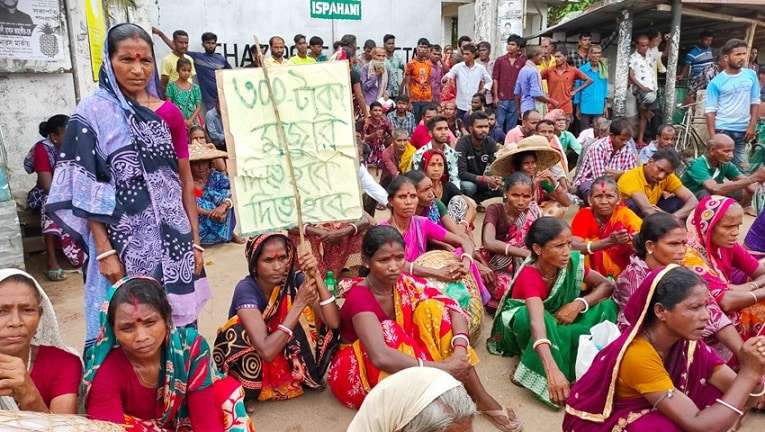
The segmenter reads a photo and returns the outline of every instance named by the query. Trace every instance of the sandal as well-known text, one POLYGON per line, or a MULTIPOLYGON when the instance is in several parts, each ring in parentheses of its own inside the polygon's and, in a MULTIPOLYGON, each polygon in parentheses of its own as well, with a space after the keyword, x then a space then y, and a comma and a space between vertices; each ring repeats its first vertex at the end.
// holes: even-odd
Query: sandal
POLYGON ((518 418, 514 411, 508 407, 504 409, 479 411, 479 414, 485 415, 492 424, 499 430, 505 432, 520 432, 523 428, 522 422, 518 418))
POLYGON ((66 280, 66 278, 64 274, 64 270, 61 268, 57 268, 59 269, 53 269, 45 271, 45 275, 48 280, 53 282, 66 280))

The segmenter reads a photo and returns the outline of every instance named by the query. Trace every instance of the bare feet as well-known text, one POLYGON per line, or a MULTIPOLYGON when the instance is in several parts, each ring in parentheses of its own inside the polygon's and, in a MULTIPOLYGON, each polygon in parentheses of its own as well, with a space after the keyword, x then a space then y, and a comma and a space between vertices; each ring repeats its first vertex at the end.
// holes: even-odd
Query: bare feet
POLYGON ((246 242, 245 239, 244 239, 239 236, 235 234, 233 234, 231 242, 232 242, 236 244, 243 244, 246 242))

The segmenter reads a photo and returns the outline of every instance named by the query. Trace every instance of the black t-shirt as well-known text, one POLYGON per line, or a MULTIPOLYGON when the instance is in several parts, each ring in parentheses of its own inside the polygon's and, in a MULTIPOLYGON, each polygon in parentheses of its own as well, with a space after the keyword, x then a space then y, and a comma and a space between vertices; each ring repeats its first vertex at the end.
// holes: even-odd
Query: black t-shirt
POLYGON ((351 69, 350 72, 351 85, 360 84, 361 80, 360 73, 351 69))
POLYGON ((12 13, 6 8, 0 5, 0 35, 15 36, 31 36, 35 26, 29 14, 27 14, 17 9, 12 13))

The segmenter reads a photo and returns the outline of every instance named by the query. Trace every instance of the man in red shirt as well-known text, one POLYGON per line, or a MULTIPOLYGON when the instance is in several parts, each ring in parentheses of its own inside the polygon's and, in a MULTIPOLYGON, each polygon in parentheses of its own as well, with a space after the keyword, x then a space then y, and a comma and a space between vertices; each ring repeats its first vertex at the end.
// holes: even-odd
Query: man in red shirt
POLYGON ((515 102, 515 96, 514 91, 519 71, 526 63, 526 58, 521 52, 521 48, 524 42, 523 38, 515 34, 511 34, 507 40, 507 51, 506 55, 497 58, 491 72, 494 83, 493 88, 493 99, 496 104, 496 117, 497 125, 505 132, 516 126, 518 122, 518 118, 519 114, 515 102))
MULTIPOLYGON (((541 73, 542 79, 547 80, 548 86, 549 97, 557 102, 559 106, 557 108, 563 109, 570 118, 573 114, 573 106, 572 99, 575 94, 592 83, 591 78, 580 70, 568 65, 567 60, 568 50, 561 44, 554 51, 554 57, 556 64, 554 68, 547 69, 541 73), (574 89, 574 84, 577 79, 582 81, 581 85, 574 89)), ((557 107, 548 104, 549 111, 557 107)))

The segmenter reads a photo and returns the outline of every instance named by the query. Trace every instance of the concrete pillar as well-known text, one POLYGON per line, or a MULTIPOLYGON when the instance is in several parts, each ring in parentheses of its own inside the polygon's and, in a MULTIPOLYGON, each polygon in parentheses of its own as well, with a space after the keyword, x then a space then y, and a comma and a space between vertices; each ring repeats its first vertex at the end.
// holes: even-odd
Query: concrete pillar
POLYGON ((666 123, 672 123, 672 119, 675 108, 675 100, 676 74, 679 55, 679 42, 681 26, 682 10, 682 0, 672 0, 672 17, 670 37, 667 46, 668 52, 667 69, 665 91, 665 106, 664 119, 666 123))
POLYGON ((474 7, 474 36, 470 35, 476 43, 480 41, 487 41, 491 43, 493 48, 496 35, 496 26, 497 0, 475 0, 474 7))
POLYGON ((628 89, 629 59, 631 50, 633 17, 629 9, 623 9, 619 20, 618 29, 618 39, 616 63, 614 77, 613 114, 616 117, 623 117, 626 113, 626 97, 628 89))
POLYGON ((523 35, 524 22, 525 0, 497 0, 496 36, 493 40, 494 56, 504 55, 507 39, 510 34, 514 34, 523 35))

